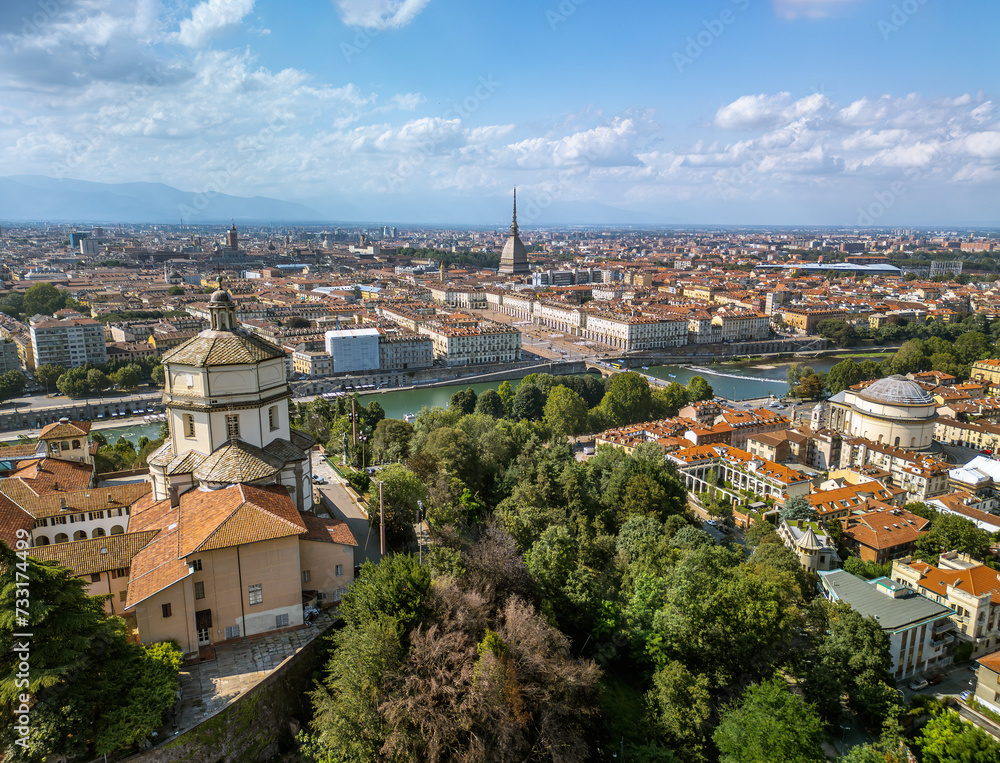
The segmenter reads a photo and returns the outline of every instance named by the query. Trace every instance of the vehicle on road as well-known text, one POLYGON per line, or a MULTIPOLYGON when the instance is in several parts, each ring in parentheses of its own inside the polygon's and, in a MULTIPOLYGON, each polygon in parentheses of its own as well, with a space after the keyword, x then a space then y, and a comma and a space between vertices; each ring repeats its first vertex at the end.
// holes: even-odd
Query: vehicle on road
POLYGON ((716 520, 710 519, 706 520, 706 524, 710 525, 710 526, 714 527, 718 526, 716 520))
POLYGON ((935 674, 929 678, 929 685, 937 685, 941 683, 944 678, 943 674, 937 673, 939 674, 935 674))
POLYGON ((920 691, 926 688, 930 685, 927 679, 920 678, 911 680, 908 684, 908 688, 915 692, 920 691))
POLYGON ((960 699, 964 702, 968 702, 972 695, 972 691, 966 690, 959 695, 960 699))

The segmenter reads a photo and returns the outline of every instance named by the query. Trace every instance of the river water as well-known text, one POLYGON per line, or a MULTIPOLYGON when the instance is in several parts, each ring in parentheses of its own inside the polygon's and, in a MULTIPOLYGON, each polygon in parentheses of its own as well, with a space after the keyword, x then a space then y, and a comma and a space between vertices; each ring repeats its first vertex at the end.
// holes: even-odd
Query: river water
MULTIPOLYGON (((741 400, 764 397, 770 395, 781 396, 788 392, 787 374, 789 362, 774 365, 766 364, 759 366, 711 365, 693 371, 690 367, 668 366, 654 366, 640 372, 668 381, 676 381, 685 385, 694 375, 701 375, 711 385, 718 396, 733 400, 741 400)), ((372 400, 377 400, 390 418, 401 418, 408 413, 417 414, 422 407, 448 406, 451 395, 460 390, 471 386, 478 394, 488 389, 496 389, 500 382, 474 384, 460 383, 448 386, 384 392, 362 396, 361 400, 366 405, 372 400)), ((835 358, 824 358, 803 362, 817 371, 827 372, 840 360, 835 358)))

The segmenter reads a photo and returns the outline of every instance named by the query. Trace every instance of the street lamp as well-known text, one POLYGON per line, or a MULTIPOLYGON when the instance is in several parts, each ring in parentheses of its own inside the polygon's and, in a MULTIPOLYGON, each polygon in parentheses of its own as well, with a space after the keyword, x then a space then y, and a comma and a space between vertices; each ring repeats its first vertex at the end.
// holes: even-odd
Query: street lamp
POLYGON ((423 504, 421 500, 417 500, 418 512, 417 520, 418 526, 418 538, 419 558, 419 562, 422 566, 423 556, 423 504))

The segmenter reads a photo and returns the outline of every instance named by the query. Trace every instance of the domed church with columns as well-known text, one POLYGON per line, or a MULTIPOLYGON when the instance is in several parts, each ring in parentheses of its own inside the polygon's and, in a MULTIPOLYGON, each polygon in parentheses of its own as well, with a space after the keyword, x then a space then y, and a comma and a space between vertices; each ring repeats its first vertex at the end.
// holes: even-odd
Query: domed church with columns
POLYGON ((285 354, 280 348, 238 327, 234 300, 221 286, 209 300, 210 328, 164 354, 162 359, 165 375, 165 401, 170 436, 148 459, 154 499, 165 500, 193 489, 216 490, 235 485, 283 485, 300 512, 312 509, 312 480, 310 450, 315 440, 290 428, 288 405, 291 393, 286 377, 285 354))

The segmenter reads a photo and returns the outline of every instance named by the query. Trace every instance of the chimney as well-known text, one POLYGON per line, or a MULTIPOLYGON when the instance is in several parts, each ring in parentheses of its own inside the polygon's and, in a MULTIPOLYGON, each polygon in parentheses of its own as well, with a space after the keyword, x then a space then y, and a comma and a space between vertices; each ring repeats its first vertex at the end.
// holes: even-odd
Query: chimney
POLYGON ((69 418, 67 417, 63 417, 59 419, 59 423, 61 424, 65 424, 69 423, 69 418))
POLYGON ((175 486, 171 486, 168 490, 169 497, 170 503, 171 508, 175 508, 179 507, 179 489, 175 486))

